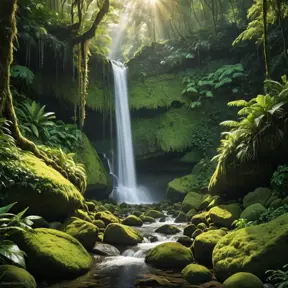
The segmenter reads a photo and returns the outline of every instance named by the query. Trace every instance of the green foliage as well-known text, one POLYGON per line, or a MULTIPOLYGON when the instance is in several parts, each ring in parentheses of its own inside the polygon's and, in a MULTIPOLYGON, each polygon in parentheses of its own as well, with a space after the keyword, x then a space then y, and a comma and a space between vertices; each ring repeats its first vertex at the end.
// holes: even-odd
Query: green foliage
POLYGON ((286 165, 280 165, 277 170, 273 173, 273 175, 271 179, 271 186, 275 188, 278 191, 283 194, 283 195, 287 193, 288 189, 288 166, 286 165))
POLYGON ((263 224, 261 223, 266 223, 271 221, 288 212, 288 205, 284 205, 276 209, 270 209, 272 208, 267 209, 267 211, 262 214, 261 215, 258 220, 254 221, 253 223, 256 225, 263 224))
POLYGON ((22 80, 27 86, 31 84, 33 84, 32 83, 34 79, 34 74, 28 67, 24 66, 17 65, 13 65, 12 67, 11 65, 10 76, 13 78, 22 80))
MULTIPOLYGON (((28 209, 28 208, 17 214, 16 215, 12 213, 8 213, 10 210, 16 203, 13 203, 6 206, 0 208, 0 263, 7 263, 11 262, 15 265, 21 266, 21 267, 25 268, 25 258, 24 260, 25 253, 19 249, 19 247, 11 241, 6 239, 8 237, 14 233, 21 231, 25 231, 32 228, 33 223, 30 216, 23 218, 24 215, 28 209)), ((36 216, 33 216, 35 220, 36 216)))
POLYGON ((288 286, 288 264, 287 264, 283 266, 283 270, 280 269, 276 270, 270 270, 266 271, 266 275, 269 275, 266 280, 271 283, 276 285, 277 288, 287 288, 288 286))
POLYGON ((3 118, 0 118, 0 159, 17 157, 18 153, 17 147, 16 147, 14 138, 11 136, 11 132, 9 128, 9 127, 11 123, 3 118))
POLYGON ((229 89, 227 93, 231 92, 233 94, 240 92, 241 81, 245 80, 245 75, 244 70, 242 64, 236 64, 234 65, 225 65, 218 69, 214 72, 207 75, 195 81, 193 76, 184 77, 183 82, 187 87, 182 91, 182 95, 187 96, 193 99, 191 103, 191 108, 196 108, 201 106, 201 101, 204 98, 212 98, 219 88, 224 88, 229 89))
POLYGON ((236 230, 251 226, 252 224, 253 226, 253 222, 243 218, 239 218, 241 219, 235 220, 232 224, 232 226, 235 227, 236 230))
POLYGON ((259 155, 270 149, 275 150, 284 142, 286 130, 285 125, 287 118, 285 111, 288 100, 288 85, 286 77, 282 77, 282 84, 275 81, 267 80, 264 82, 266 95, 259 95, 248 102, 243 100, 228 103, 229 106, 243 107, 238 111, 239 121, 229 121, 221 122, 222 126, 228 127, 229 131, 222 133, 221 145, 218 149, 219 154, 213 158, 217 161, 217 167, 210 181, 210 187, 216 184, 220 177, 225 177, 228 165, 245 162, 258 159, 259 155))

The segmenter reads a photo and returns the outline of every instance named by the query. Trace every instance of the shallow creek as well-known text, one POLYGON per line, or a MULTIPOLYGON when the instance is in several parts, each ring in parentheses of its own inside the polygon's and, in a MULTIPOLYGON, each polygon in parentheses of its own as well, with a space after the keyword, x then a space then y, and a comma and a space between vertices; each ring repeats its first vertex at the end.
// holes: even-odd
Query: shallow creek
POLYGON ((113 288, 152 287, 162 287, 148 282, 142 282, 137 284, 137 281, 141 279, 149 279, 153 278, 153 275, 160 276, 170 281, 171 285, 170 287, 192 287, 186 284, 179 272, 171 271, 163 271, 147 266, 144 260, 147 251, 152 248, 164 242, 172 242, 176 241, 182 233, 185 223, 174 223, 174 219, 167 219, 166 222, 158 222, 151 224, 145 224, 141 227, 135 228, 140 231, 144 237, 143 242, 135 246, 120 248, 121 254, 120 256, 107 257, 94 255, 95 260, 92 269, 85 275, 71 281, 66 281, 51 285, 45 285, 46 287, 53 288, 91 288, 102 287, 113 288), (154 232, 157 228, 165 224, 172 224, 181 229, 181 233, 174 235, 165 235, 154 232), (152 239, 156 242, 151 242, 147 239, 152 239))

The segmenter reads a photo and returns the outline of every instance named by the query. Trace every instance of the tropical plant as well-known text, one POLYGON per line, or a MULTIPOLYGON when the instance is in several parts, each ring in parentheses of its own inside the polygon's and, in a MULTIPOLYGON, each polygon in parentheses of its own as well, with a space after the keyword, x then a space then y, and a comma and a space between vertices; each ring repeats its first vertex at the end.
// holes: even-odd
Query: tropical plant
POLYGON ((240 117, 239 121, 225 121, 220 124, 229 128, 229 131, 222 133, 221 145, 218 149, 219 154, 212 159, 218 162, 216 169, 210 181, 210 188, 218 181, 219 177, 225 177, 228 165, 245 162, 258 159, 261 154, 269 149, 274 150, 278 148, 283 142, 286 134, 286 127, 287 115, 285 106, 288 100, 288 93, 286 77, 282 77, 283 84, 270 80, 266 80, 264 84, 267 95, 259 95, 249 101, 240 100, 227 103, 230 106, 242 107, 238 113, 240 117))
POLYGON ((24 82, 27 86, 30 84, 32 84, 34 78, 34 74, 28 67, 24 66, 16 65, 12 65, 14 66, 11 66, 10 74, 12 78, 18 79, 24 82))
POLYGON ((288 264, 287 264, 283 266, 283 270, 280 269, 276 270, 270 270, 266 271, 266 275, 269 275, 266 280, 271 283, 276 285, 277 288, 287 288, 288 286, 288 264))
POLYGON ((10 126, 10 122, 5 120, 4 118, 0 118, 0 159, 15 157, 18 155, 18 150, 15 144, 15 140, 14 139, 11 135, 10 126))
POLYGON ((0 208, 0 263, 13 263, 22 267, 25 268, 25 260, 24 258, 25 254, 21 249, 20 251, 19 247, 12 241, 6 238, 17 232, 24 232, 32 229, 33 221, 30 219, 36 219, 38 216, 30 216, 23 218, 25 213, 27 212, 28 208, 25 209, 21 212, 17 214, 9 213, 10 209, 17 203, 13 203, 6 206, 0 208))
POLYGON ((276 209, 270 209, 272 208, 267 209, 267 211, 261 214, 259 218, 255 221, 254 222, 255 225, 259 225, 260 224, 269 222, 284 214, 288 212, 288 205, 283 205, 276 209))
POLYGON ((48 127, 55 126, 55 121, 56 117, 54 112, 45 113, 45 106, 46 105, 42 106, 38 103, 34 101, 33 102, 26 100, 16 106, 16 111, 17 117, 19 121, 22 132, 25 136, 27 134, 37 139, 39 139, 44 136, 47 131, 48 127))
POLYGON ((236 230, 240 229, 253 225, 253 222, 243 218, 239 218, 241 219, 235 220, 232 224, 232 226, 235 227, 236 230))
POLYGON ((271 179, 271 186, 284 195, 287 193, 288 189, 288 166, 286 165, 280 165, 274 173, 271 179))

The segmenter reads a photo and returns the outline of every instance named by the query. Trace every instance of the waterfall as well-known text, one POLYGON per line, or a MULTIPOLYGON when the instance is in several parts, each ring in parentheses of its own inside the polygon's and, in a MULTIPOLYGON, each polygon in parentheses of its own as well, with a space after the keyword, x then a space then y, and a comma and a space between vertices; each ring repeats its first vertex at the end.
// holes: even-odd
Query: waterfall
POLYGON ((117 148, 118 182, 116 192, 118 202, 134 203, 134 204, 138 203, 137 190, 134 153, 133 149, 132 140, 131 126, 130 113, 128 99, 127 74, 127 68, 122 63, 115 61, 111 61, 113 70, 114 78, 115 100, 116 123, 117 133, 117 148))

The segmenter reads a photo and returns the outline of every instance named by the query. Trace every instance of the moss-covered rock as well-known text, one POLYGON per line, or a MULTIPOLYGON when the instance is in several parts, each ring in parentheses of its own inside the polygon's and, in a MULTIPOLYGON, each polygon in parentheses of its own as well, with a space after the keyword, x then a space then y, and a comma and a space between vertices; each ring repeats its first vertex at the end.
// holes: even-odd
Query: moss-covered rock
POLYGON ((91 223, 75 217, 71 217, 71 218, 67 220, 65 224, 63 226, 63 231, 77 239, 88 251, 91 251, 93 248, 98 236, 98 229, 95 225, 91 223))
POLYGON ((164 217, 165 216, 162 212, 155 210, 150 210, 146 213, 146 217, 147 216, 151 217, 155 219, 164 217))
POLYGON ((192 238, 194 239, 198 236, 204 232, 202 230, 197 228, 192 234, 192 238))
POLYGON ((227 278, 223 284, 224 288, 234 288, 238 287, 245 288, 262 288, 265 286, 264 285, 260 279, 256 276, 250 273, 243 272, 239 272, 231 276, 228 279, 227 278))
POLYGON ((87 177, 87 184, 91 186, 95 189, 101 189, 106 188, 111 186, 111 180, 100 158, 99 157, 97 152, 88 138, 83 132, 82 135, 82 140, 83 146, 76 153, 76 160, 85 165, 85 169, 87 177))
POLYGON ((96 213, 95 218, 95 220, 102 220, 105 224, 105 226, 109 225, 111 223, 119 223, 119 219, 111 213, 108 211, 104 211, 96 213))
POLYGON ((193 262, 194 258, 192 253, 190 249, 185 247, 181 244, 176 242, 167 242, 150 249, 145 258, 145 262, 154 266, 158 268, 175 268, 182 269, 189 264, 193 262))
POLYGON ((181 236, 177 239, 177 242, 181 244, 186 247, 190 247, 191 246, 193 242, 191 238, 185 235, 181 236))
POLYGON ((203 197, 204 196, 196 192, 189 192, 184 199, 182 205, 182 210, 185 212, 187 212, 192 209, 198 210, 199 209, 202 202, 203 197))
POLYGON ((20 212, 28 207, 29 207, 29 213, 35 215, 41 216, 48 221, 62 221, 70 215, 78 208, 83 207, 84 199, 80 192, 76 189, 74 185, 65 178, 58 172, 51 167, 47 166, 44 162, 30 153, 26 152, 21 152, 21 163, 13 163, 14 160, 9 160, 10 165, 6 165, 4 161, 0 162, 9 170, 11 168, 11 174, 15 173, 15 165, 20 167, 28 173, 31 178, 30 182, 36 181, 34 186, 28 185, 21 181, 10 187, 1 191, 1 195, 4 200, 4 205, 16 202, 18 203, 12 208, 20 212))
POLYGON ((35 216, 31 215, 30 217, 29 215, 29 219, 33 222, 32 228, 49 228, 49 222, 46 221, 43 217, 39 216, 35 216))
POLYGON ((104 232, 104 238, 103 240, 105 243, 119 245, 135 245, 142 242, 143 238, 143 236, 136 230, 128 226, 126 226, 122 224, 114 223, 110 223, 106 228, 104 232))
POLYGON ((176 178, 172 181, 168 183, 168 186, 166 196, 167 199, 176 202, 182 202, 184 199, 187 193, 190 191, 191 187, 195 180, 195 175, 189 174, 189 175, 178 178, 176 178))
POLYGON ((7 286, 11 288, 35 288, 37 287, 36 282, 34 278, 30 273, 23 269, 15 266, 9 265, 0 265, 0 283, 1 287, 3 287, 7 286))
POLYGON ((190 209, 186 214, 186 218, 187 222, 190 222, 193 216, 195 216, 198 212, 194 209, 190 209))
POLYGON ((207 212, 203 212, 201 213, 196 215, 192 217, 191 222, 193 224, 197 226, 198 224, 202 223, 209 224, 207 223, 207 219, 209 215, 209 213, 207 212))
POLYGON ((173 235, 178 233, 182 231, 178 228, 170 224, 164 224, 164 225, 156 229, 155 232, 160 233, 167 235, 173 235))
POLYGON ((92 263, 92 258, 78 240, 71 236, 63 232, 55 230, 42 228, 39 228, 32 231, 23 232, 12 235, 13 240, 19 247, 22 250, 26 253, 27 257, 26 265, 29 272, 36 278, 52 280, 50 279, 63 279, 76 277, 88 271, 92 263))
POLYGON ((120 251, 115 247, 111 245, 107 244, 98 243, 94 246, 93 250, 93 254, 94 253, 98 255, 107 256, 118 256, 120 255, 120 251))
POLYGON ((212 253, 214 248, 221 238, 227 234, 224 231, 220 230, 213 230, 205 232, 204 232, 197 236, 194 241, 193 244, 193 250, 195 259, 201 264, 210 267, 212 266, 212 253))
POLYGON ((253 204, 259 203, 263 205, 264 207, 266 204, 266 203, 272 195, 272 191, 268 188, 261 187, 257 188, 254 191, 247 194, 245 196, 243 199, 243 204, 244 208, 245 208, 253 204))
POLYGON ((140 217, 141 214, 142 216, 142 212, 140 211, 133 211, 132 214, 138 217, 140 217))
POLYGON ((176 223, 183 223, 187 222, 186 214, 185 213, 181 211, 177 216, 174 221, 176 223))
POLYGON ((245 220, 252 221, 257 221, 255 220, 259 219, 260 215, 266 212, 267 210, 266 208, 259 203, 255 203, 257 204, 253 204, 245 208, 243 212, 241 213, 240 218, 247 219, 245 220))
POLYGON ((221 227, 225 227, 230 228, 232 224, 235 220, 239 219, 241 213, 241 209, 238 204, 230 204, 228 205, 222 205, 214 207, 213 208, 209 210, 209 215, 214 224, 215 224, 221 227))
POLYGON ((134 226, 141 227, 143 225, 143 221, 138 217, 134 215, 129 215, 129 216, 125 218, 122 222, 122 224, 129 226, 134 226))
POLYGON ((201 265, 195 264, 190 264, 184 268, 181 273, 182 273, 184 277, 190 284, 197 285, 202 284, 208 282, 212 280, 212 273, 205 267, 201 265))
POLYGON ((208 195, 204 195, 202 201, 200 205, 199 210, 203 210, 207 208, 211 202, 217 198, 217 196, 208 195))
POLYGON ((189 237, 192 237, 192 234, 195 233, 193 232, 197 230, 197 228, 194 224, 190 224, 185 227, 184 228, 183 234, 189 237))
POLYGON ((279 199, 275 199, 270 205, 269 208, 272 209, 276 209, 284 205, 284 201, 283 200, 278 198, 279 199))
POLYGON ((218 242, 213 251, 213 264, 217 279, 223 281, 230 276, 238 272, 248 272, 256 275, 261 279, 265 279, 265 271, 272 269, 279 269, 287 263, 288 245, 287 246, 288 228, 288 213, 287 213, 266 224, 248 227, 234 231, 226 235, 218 242))
POLYGON ((155 223, 156 222, 154 218, 149 216, 144 215, 140 215, 140 217, 139 217, 143 222, 144 223, 155 223))
POLYGON ((203 231, 204 229, 208 228, 206 224, 204 223, 199 223, 197 226, 197 228, 203 231))
POLYGON ((92 220, 88 213, 82 210, 82 209, 78 209, 74 211, 73 216, 86 221, 91 222, 92 222, 92 220))
POLYGON ((99 228, 105 228, 106 225, 105 225, 104 221, 97 219, 99 220, 93 220, 93 222, 92 223, 99 228))

